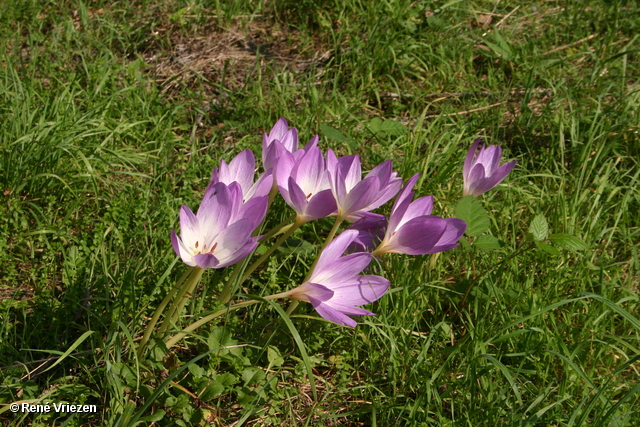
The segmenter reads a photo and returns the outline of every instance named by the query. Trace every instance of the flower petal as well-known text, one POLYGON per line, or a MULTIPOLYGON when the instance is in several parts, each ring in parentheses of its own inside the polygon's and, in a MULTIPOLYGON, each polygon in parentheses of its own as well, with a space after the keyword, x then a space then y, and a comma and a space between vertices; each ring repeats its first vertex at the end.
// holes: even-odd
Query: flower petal
POLYGON ((358 233, 356 230, 345 230, 326 246, 320 255, 314 271, 322 271, 327 265, 340 258, 347 248, 353 241, 357 237, 358 233))
MULTIPOLYGON (((181 240, 186 247, 189 248, 195 247, 196 244, 201 237, 201 232, 198 219, 193 213, 189 207, 185 205, 183 205, 180 210, 180 226, 181 240)), ((200 244, 204 244, 204 242, 200 242, 200 244)))
POLYGON ((473 194, 476 197, 484 193, 485 191, 479 192, 475 189, 485 180, 485 167, 481 164, 476 164, 470 171, 468 176, 468 180, 464 182, 464 196, 473 194))
POLYGON ((390 286, 390 281, 385 278, 375 275, 364 275, 356 277, 354 281, 343 285, 337 286, 330 288, 334 291, 334 295, 329 304, 337 308, 337 306, 356 306, 368 304, 378 300, 387 292, 390 286))
POLYGON ((466 180, 472 167, 474 163, 474 159, 477 149, 478 145, 482 142, 482 138, 477 138, 474 142, 470 148, 466 157, 463 168, 463 176, 466 180))
POLYGON ((229 167, 230 177, 231 181, 225 183, 229 184, 234 181, 238 182, 243 190, 243 195, 247 193, 252 186, 255 170, 255 157, 253 153, 249 148, 242 151, 231 160, 229 167))
POLYGON ((311 282, 323 284, 331 284, 331 289, 343 283, 348 280, 350 280, 364 270, 369 264, 371 260, 371 254, 365 252, 361 252, 344 256, 327 264, 317 264, 309 280, 311 282))
POLYGON ((410 203, 404 213, 400 222, 396 225, 396 229, 402 227, 405 223, 414 218, 422 216, 430 215, 433 207, 434 196, 423 196, 410 203))
POLYGON ((458 246, 460 239, 466 230, 467 224, 462 220, 455 218, 448 218, 444 220, 447 224, 445 231, 434 247, 426 253, 431 254, 448 250, 458 246))
POLYGON ((445 220, 436 216, 423 216, 411 220, 406 223, 400 228, 396 232, 385 245, 384 252, 401 253, 412 255, 420 255, 428 253, 438 242, 447 228, 447 224, 445 220))
POLYGON ((244 201, 248 201, 252 198, 257 197, 268 196, 270 191, 273 186, 274 175, 272 169, 260 175, 256 182, 254 183, 246 194, 244 194, 244 201))
POLYGON ((342 157, 338 160, 344 181, 347 192, 350 192, 355 186, 358 183, 362 180, 362 171, 360 159, 359 155, 348 155, 342 157))
POLYGON ((310 139, 308 143, 304 146, 303 150, 306 152, 307 152, 312 148, 317 146, 319 140, 319 136, 317 135, 316 135, 310 139))
POLYGON ((298 134, 297 130, 294 126, 286 132, 281 139, 279 139, 282 144, 286 150, 292 153, 298 149, 298 134))
POLYGON ((253 231, 264 219, 267 211, 268 205, 268 196, 263 196, 261 197, 255 197, 251 199, 245 203, 241 205, 237 215, 237 219, 243 219, 241 218, 249 219, 252 223, 251 227, 253 231))
MULTIPOLYGON (((223 183, 218 183, 209 186, 205 192, 203 199, 197 212, 197 217, 200 224, 200 232, 206 236, 212 236, 216 234, 228 224, 229 220, 234 213, 233 198, 228 186, 223 183)), ((186 237, 182 234, 183 239, 186 237)))
POLYGON ((345 326, 353 327, 357 326, 357 322, 342 313, 341 312, 322 302, 313 298, 309 298, 310 302, 318 313, 321 316, 327 320, 345 326))
POLYGON ((287 203, 295 210, 298 215, 305 216, 307 210, 308 202, 307 198, 303 191, 296 182, 293 177, 289 177, 289 195, 290 202, 287 203))
POLYGON ((337 200, 339 214, 343 217, 366 208, 370 204, 380 195, 380 178, 376 176, 372 177, 368 177, 356 184, 350 191, 343 200, 337 200))
POLYGON ((213 252, 219 260, 221 267, 233 264, 248 255, 257 245, 257 241, 255 237, 250 237, 253 230, 251 221, 247 219, 241 219, 228 227, 217 236, 214 243, 215 250, 212 245, 213 252))
POLYGON ((214 268, 218 267, 220 263, 218 259, 214 255, 210 254, 198 254, 194 256, 194 261, 199 267, 204 268, 214 268))
POLYGON ((337 208, 334 196, 330 189, 326 189, 314 194, 308 201, 308 205, 305 212, 306 217, 312 220, 326 217, 335 212, 337 208))
POLYGON ((297 184, 299 185, 303 192, 314 193, 323 180, 325 172, 324 160, 320 148, 314 147, 304 154, 304 155, 297 164, 297 168, 295 168, 295 179, 297 184))
POLYGON ((326 287, 315 283, 306 282, 301 285, 287 292, 288 296, 293 299, 296 299, 301 301, 310 302, 309 297, 313 298, 319 301, 325 301, 329 299, 334 295, 333 291, 326 287))
POLYGON ((419 178, 419 172, 410 178, 406 183, 398 195, 396 199, 392 208, 391 212, 392 216, 398 205, 400 205, 405 199, 409 198, 410 200, 413 198, 413 194, 412 190, 416 183, 419 178))

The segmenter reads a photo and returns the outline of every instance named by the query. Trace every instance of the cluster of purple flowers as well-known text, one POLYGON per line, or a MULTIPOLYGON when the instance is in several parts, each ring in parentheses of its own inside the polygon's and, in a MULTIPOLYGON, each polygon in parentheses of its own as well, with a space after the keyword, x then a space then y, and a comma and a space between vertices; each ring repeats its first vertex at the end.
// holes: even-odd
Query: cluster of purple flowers
MULTIPOLYGON (((357 323, 348 316, 374 314, 358 306, 375 301, 387 292, 391 282, 381 276, 360 274, 374 257, 387 253, 400 253, 412 255, 432 254, 456 247, 466 228, 466 222, 455 218, 445 219, 431 214, 434 196, 426 196, 413 200, 418 174, 414 175, 402 187, 402 180, 392 169, 391 160, 374 167, 363 179, 360 158, 356 155, 338 156, 330 149, 325 156, 318 147, 318 136, 313 137, 303 148, 299 148, 297 128, 289 128, 286 120, 282 117, 263 138, 262 160, 265 170, 254 182, 256 168, 254 154, 249 150, 242 151, 228 165, 224 160, 214 169, 202 202, 196 214, 187 206, 182 206, 180 213, 181 238, 172 230, 171 239, 175 251, 187 265, 203 268, 221 268, 238 262, 251 254, 259 243, 254 231, 260 226, 267 212, 270 193, 279 192, 287 204, 296 212, 296 224, 334 215, 339 223, 344 220, 354 223, 324 248, 306 282, 282 295, 311 303, 321 316, 332 322, 353 327, 357 323), (383 205, 397 195, 389 217, 370 212, 383 205)), ((478 196, 501 182, 514 166, 515 161, 499 167, 501 152, 500 146, 482 147, 476 157, 478 139, 471 148, 464 164, 464 194, 478 196)))

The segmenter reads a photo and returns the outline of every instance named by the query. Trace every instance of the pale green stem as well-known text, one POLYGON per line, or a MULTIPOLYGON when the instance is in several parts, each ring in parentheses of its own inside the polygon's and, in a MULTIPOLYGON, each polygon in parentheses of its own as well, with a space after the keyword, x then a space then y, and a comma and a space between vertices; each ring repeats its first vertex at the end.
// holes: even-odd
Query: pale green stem
POLYGON ((286 312, 286 313, 288 316, 292 314, 299 304, 300 300, 294 299, 289 306, 286 312))
POLYGON ((138 358, 141 358, 145 347, 156 325, 158 320, 165 308, 176 293, 181 287, 187 278, 192 273, 194 268, 192 266, 190 269, 186 270, 176 283, 176 284, 163 300, 156 310, 148 325, 138 346, 138 358))
MULTIPOLYGON (((218 300, 225 305, 231 298, 236 288, 234 285, 240 272, 244 271, 249 261, 250 257, 247 257, 242 263, 238 263, 229 279, 226 283, 221 293, 218 297, 218 300)), ((295 215, 288 218, 273 228, 258 241, 261 243, 279 232, 288 225, 290 228, 295 223, 289 223, 295 216, 295 215)))
POLYGON ((230 300, 233 293, 232 286, 236 281, 240 272, 245 269, 251 257, 247 257, 240 263, 236 264, 236 266, 228 281, 226 283, 222 291, 218 297, 218 299, 221 303, 226 304, 230 300))
POLYGON ((193 270, 193 274, 191 274, 176 297, 164 319, 158 332, 161 333, 165 332, 172 324, 175 324, 178 318, 192 293, 199 282, 204 272, 204 269, 196 266, 193 270))
POLYGON ((295 218, 295 215, 292 215, 274 227, 262 237, 259 240, 260 244, 261 243, 276 235, 288 226, 292 225, 291 221, 295 218))
POLYGON ((251 273, 269 257, 277 248, 297 230, 300 226, 304 224, 304 221, 302 221, 298 218, 286 232, 261 256, 247 269, 241 278, 239 282, 239 286, 249 277, 251 273))
MULTIPOLYGON (((165 342, 166 348, 169 349, 186 336, 197 329, 215 318, 235 310, 255 304, 262 301, 256 300, 252 300, 236 304, 226 308, 217 311, 198 320, 190 325, 181 332, 176 334, 165 342)), ((264 300, 271 300, 281 298, 290 297, 291 291, 282 293, 276 294, 263 297, 264 300)))

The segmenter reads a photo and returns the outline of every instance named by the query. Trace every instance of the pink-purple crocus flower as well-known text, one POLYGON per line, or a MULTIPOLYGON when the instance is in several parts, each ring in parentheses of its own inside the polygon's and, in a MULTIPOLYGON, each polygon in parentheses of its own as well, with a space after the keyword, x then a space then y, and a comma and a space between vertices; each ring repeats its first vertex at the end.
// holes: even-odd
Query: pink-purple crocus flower
POLYGON ((229 164, 222 160, 219 167, 214 167, 211 177, 209 189, 218 183, 223 183, 227 185, 233 193, 234 197, 240 197, 242 203, 236 203, 232 205, 236 208, 230 221, 232 222, 236 219, 248 217, 259 222, 252 224, 254 230, 264 218, 268 204, 268 196, 273 184, 273 176, 272 171, 264 172, 254 184, 255 162, 255 158, 252 150, 246 149, 233 158, 229 164), (239 190, 240 194, 235 194, 239 190))
POLYGON ((361 217, 364 212, 370 211, 382 205, 391 199, 399 190, 402 184, 402 179, 398 177, 396 173, 392 171, 392 161, 386 161, 372 169, 363 180, 360 159, 358 155, 349 155, 338 158, 331 149, 327 151, 327 168, 329 180, 337 205, 337 214, 339 218, 355 221, 361 217))
POLYGON ((358 234, 355 240, 350 245, 348 248, 348 252, 367 252, 371 251, 377 247, 384 237, 388 222, 385 216, 369 212, 365 212, 360 219, 347 228, 347 230, 357 230, 358 234))
POLYGON ((375 314, 358 306, 370 303, 379 299, 386 293, 390 285, 389 281, 382 277, 374 275, 359 275, 369 264, 372 258, 370 253, 358 253, 342 256, 349 245, 356 239, 358 232, 354 230, 346 230, 333 240, 323 251, 313 272, 307 281, 286 293, 292 298, 311 303, 317 312, 324 318, 332 322, 346 326, 355 327, 357 322, 347 316, 362 315, 371 316, 375 314))
POLYGON ((477 138, 470 148, 465 160, 463 168, 463 177, 464 183, 463 192, 463 196, 472 195, 476 197, 488 191, 500 183, 516 165, 516 161, 506 163, 500 166, 502 151, 501 146, 492 145, 487 147, 483 144, 478 153, 477 146, 482 142, 482 138, 477 138))
POLYGON ((327 216, 336 210, 336 203, 330 188, 325 167, 325 162, 319 147, 312 147, 299 155, 284 151, 277 164, 275 174, 279 190, 286 203, 296 211, 299 222, 306 222, 327 216))
POLYGON ((303 149, 299 150, 298 130, 294 127, 288 129, 288 123, 285 118, 281 118, 275 123, 268 136, 265 132, 263 135, 262 156, 263 166, 265 170, 274 169, 278 160, 284 152, 295 153, 301 152, 295 156, 297 156, 313 147, 316 147, 319 139, 317 135, 312 138, 303 149))
POLYGON ((430 215, 433 207, 433 196, 425 196, 412 201, 414 194, 412 190, 420 174, 416 173, 407 183, 398 196, 392 209, 385 235, 380 245, 371 253, 375 256, 385 253, 402 253, 412 255, 418 255, 431 254, 444 251, 458 246, 458 242, 466 229, 466 223, 460 219, 454 218, 444 219, 438 216, 430 215))
POLYGON ((211 177, 210 186, 220 182, 230 185, 233 182, 237 182, 241 186, 243 197, 243 202, 245 203, 255 197, 268 196, 272 183, 273 177, 271 172, 264 172, 254 184, 254 176, 256 168, 255 163, 255 157, 253 153, 249 148, 241 152, 232 159, 228 165, 223 159, 221 160, 220 167, 214 167, 211 177))
POLYGON ((210 186, 206 191, 202 203, 195 215, 187 205, 182 206, 180 212, 180 227, 181 237, 176 236, 175 229, 171 233, 171 241, 175 251, 187 265, 205 268, 221 268, 236 263, 251 253, 258 246, 257 238, 251 236, 256 224, 261 223, 267 209, 260 206, 244 207, 242 203, 242 193, 239 185, 235 182, 228 186, 222 182, 210 186))

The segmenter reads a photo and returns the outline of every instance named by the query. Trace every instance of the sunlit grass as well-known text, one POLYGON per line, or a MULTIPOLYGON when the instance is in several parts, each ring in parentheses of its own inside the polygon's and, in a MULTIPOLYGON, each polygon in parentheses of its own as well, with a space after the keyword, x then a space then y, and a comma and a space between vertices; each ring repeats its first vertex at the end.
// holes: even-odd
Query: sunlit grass
MULTIPOLYGON (((12 1, 3 7, 0 70, 0 187, 2 202, 0 221, 0 404, 23 400, 97 404, 98 414, 12 414, 1 405, 0 419, 9 425, 128 425, 135 417, 162 425, 379 425, 632 426, 638 423, 640 336, 638 287, 640 224, 640 97, 637 43, 640 13, 633 2, 424 2, 208 1, 120 2, 12 1), (182 204, 196 208, 214 165, 248 147, 259 153, 262 134, 282 115, 298 128, 302 142, 319 132, 321 148, 360 155, 367 170, 389 158, 404 179, 420 172, 416 195, 435 195, 434 214, 451 218, 462 192, 461 162, 477 136, 504 147, 505 158, 519 163, 503 184, 480 198, 502 247, 490 252, 464 245, 435 257, 383 256, 378 268, 393 283, 389 295, 367 308, 378 314, 352 330, 322 321, 309 305, 301 305, 291 318, 310 354, 318 397, 314 402, 304 362, 289 329, 273 307, 259 305, 235 312, 183 341, 172 356, 155 346, 147 362, 137 360, 135 344, 158 304, 186 267, 176 260, 168 238, 182 204), (574 249, 550 239, 536 243, 528 234, 530 223, 543 214, 551 234, 571 235, 585 244, 574 249), (196 356, 223 346, 236 346, 197 360, 196 356)), ((299 285, 313 259, 313 248, 332 227, 329 220, 306 224, 243 286, 247 293, 264 296, 299 285)), ((215 297, 226 271, 205 273, 202 288, 186 308, 188 318, 221 308, 215 297)), ((276 202, 268 227, 277 224, 291 214, 283 203, 276 202)))

